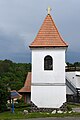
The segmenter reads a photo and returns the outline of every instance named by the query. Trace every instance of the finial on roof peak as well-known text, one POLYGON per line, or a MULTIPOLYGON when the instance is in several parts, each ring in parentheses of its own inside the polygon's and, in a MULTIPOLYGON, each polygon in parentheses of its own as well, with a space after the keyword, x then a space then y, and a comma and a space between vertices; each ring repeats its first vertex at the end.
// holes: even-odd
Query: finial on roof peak
POLYGON ((50 13, 50 11, 52 10, 49 5, 47 10, 48 12, 49 15, 50 13))

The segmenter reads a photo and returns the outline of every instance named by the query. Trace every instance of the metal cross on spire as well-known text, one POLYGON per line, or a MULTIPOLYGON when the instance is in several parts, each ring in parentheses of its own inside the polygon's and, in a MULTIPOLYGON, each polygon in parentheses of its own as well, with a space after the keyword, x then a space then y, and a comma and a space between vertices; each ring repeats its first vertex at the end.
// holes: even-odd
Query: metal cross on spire
POLYGON ((48 12, 49 15, 51 13, 49 12, 53 9, 50 8, 50 5, 47 10, 48 12))

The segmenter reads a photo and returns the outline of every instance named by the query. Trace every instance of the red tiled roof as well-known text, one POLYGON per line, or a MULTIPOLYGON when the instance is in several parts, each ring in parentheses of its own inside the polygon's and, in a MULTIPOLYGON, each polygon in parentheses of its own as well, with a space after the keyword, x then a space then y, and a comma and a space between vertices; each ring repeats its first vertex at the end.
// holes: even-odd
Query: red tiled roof
POLYGON ((65 43, 67 42, 64 42, 59 33, 53 20, 50 14, 48 14, 45 19, 36 37, 29 47, 31 48, 34 47, 66 47, 69 46, 65 43))
POLYGON ((31 72, 28 72, 28 74, 23 88, 22 88, 17 92, 31 92, 31 72))

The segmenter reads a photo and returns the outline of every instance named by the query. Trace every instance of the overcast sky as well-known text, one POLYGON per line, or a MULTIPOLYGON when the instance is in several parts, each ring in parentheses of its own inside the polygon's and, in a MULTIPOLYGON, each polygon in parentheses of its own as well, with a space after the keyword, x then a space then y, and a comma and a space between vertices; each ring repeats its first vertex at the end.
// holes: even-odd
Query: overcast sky
POLYGON ((54 20, 57 27, 62 37, 69 45, 67 52, 66 58, 67 62, 76 62, 76 61, 80 62, 80 0, 0 0, 0 60, 3 59, 9 59, 15 62, 31 62, 31 55, 29 47, 28 47, 31 42, 33 41, 37 34, 47 14, 47 12, 46 10, 48 6, 50 6, 52 10, 51 11, 51 15, 54 20))

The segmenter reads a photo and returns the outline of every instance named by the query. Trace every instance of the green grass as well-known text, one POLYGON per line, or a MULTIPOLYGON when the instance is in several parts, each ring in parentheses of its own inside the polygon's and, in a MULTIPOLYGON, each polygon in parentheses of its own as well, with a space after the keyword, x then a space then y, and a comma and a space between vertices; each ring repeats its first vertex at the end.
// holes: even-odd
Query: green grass
POLYGON ((45 113, 38 113, 40 112, 34 113, 29 113, 28 115, 24 115, 22 112, 18 111, 17 111, 14 113, 8 112, 0 113, 0 120, 8 120, 21 119, 35 118, 40 118, 44 117, 42 118, 47 117, 69 117, 67 116, 72 117, 80 117, 80 113, 69 113, 71 114, 67 113, 65 114, 61 113, 63 114, 55 113, 57 114, 45 113))
MULTIPOLYGON (((23 112, 24 108, 23 107, 21 108, 15 108, 15 112, 13 113, 10 111, 5 112, 1 113, 0 114, 0 120, 8 120, 21 119, 35 118, 39 118, 52 117, 69 117, 67 116, 72 117, 80 117, 80 113, 64 113, 60 114, 58 113, 54 114, 42 112, 32 113, 27 114, 29 115, 24 115, 23 112)), ((80 104, 71 104, 71 103, 67 105, 71 108, 76 107, 80 107, 80 104)), ((29 109, 31 108, 26 107, 29 109)))
POLYGON ((68 107, 69 106, 72 108, 80 107, 80 104, 78 103, 68 103, 68 107))

